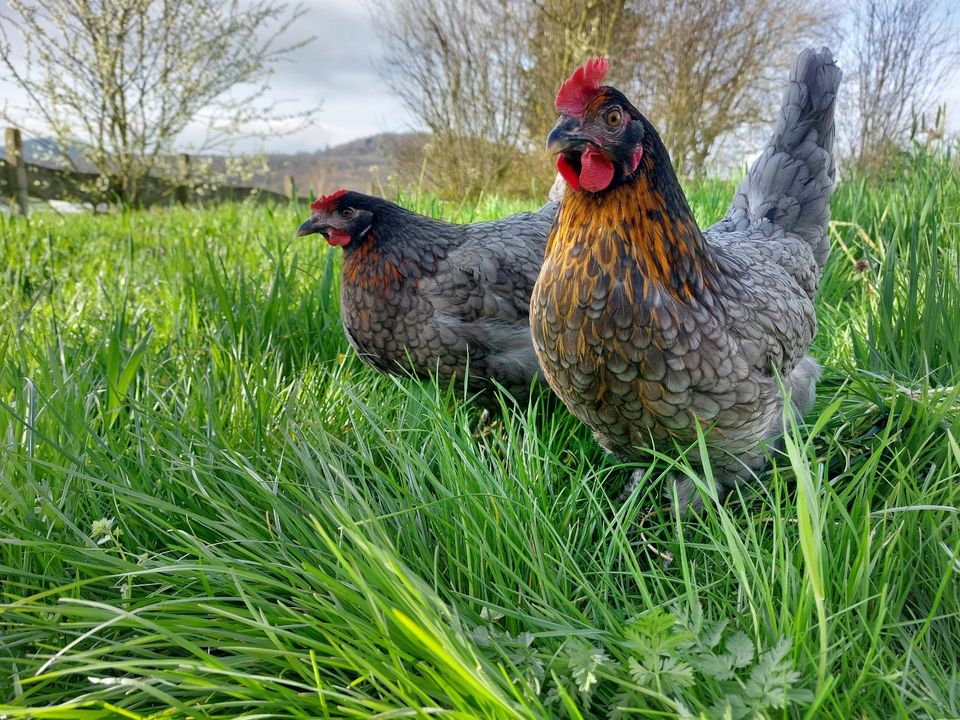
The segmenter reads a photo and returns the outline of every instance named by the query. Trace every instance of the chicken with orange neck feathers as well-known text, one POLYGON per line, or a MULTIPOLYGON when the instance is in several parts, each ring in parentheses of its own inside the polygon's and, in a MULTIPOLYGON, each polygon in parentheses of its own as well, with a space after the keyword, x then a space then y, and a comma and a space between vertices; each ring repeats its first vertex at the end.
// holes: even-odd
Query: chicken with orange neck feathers
MULTIPOLYGON (((783 427, 783 385, 798 417, 811 408, 820 367, 807 350, 817 328, 813 301, 829 248, 829 202, 835 183, 833 108, 841 74, 827 48, 802 52, 791 75, 773 136, 742 182, 724 219, 703 231, 697 225, 660 137, 649 121, 615 88, 601 84, 607 69, 606 59, 589 60, 562 85, 555 104, 560 117, 547 142, 557 157, 558 170, 568 183, 531 301, 530 321, 534 345, 545 378, 575 416, 591 427, 598 441, 620 460, 649 463, 655 451, 666 454, 697 441, 697 425, 704 431, 713 475, 721 495, 763 470, 783 427)), ((684 477, 669 488, 681 510, 700 501, 692 482, 684 477)), ((644 478, 638 470, 631 484, 644 478)))
POLYGON ((549 202, 536 212, 523 213, 488 222, 457 225, 418 215, 385 199, 342 189, 312 203, 311 216, 298 230, 300 236, 320 233, 330 245, 343 248, 340 303, 341 317, 349 341, 363 361, 382 372, 437 376, 442 383, 467 379, 470 392, 480 393, 483 404, 492 405, 494 381, 507 389, 518 401, 525 399, 539 370, 531 341, 528 316, 530 295, 542 262, 546 240, 555 217, 557 202, 549 202))

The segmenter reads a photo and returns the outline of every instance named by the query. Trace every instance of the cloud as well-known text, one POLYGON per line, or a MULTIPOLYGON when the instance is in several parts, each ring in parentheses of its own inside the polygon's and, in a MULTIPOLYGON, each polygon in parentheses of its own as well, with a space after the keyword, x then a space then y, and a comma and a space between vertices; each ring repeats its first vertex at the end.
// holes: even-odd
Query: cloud
MULTIPOLYGON (((307 0, 302 3, 304 12, 283 38, 284 43, 293 45, 310 40, 276 64, 269 79, 266 100, 279 103, 284 113, 320 108, 316 125, 305 131, 289 135, 280 135, 266 142, 245 140, 237 142, 235 150, 243 151, 294 152, 313 150, 381 132, 406 130, 413 125, 413 120, 393 93, 378 66, 383 57, 383 48, 376 34, 368 11, 361 3, 350 0, 307 0)), ((26 105, 26 96, 19 88, 0 79, 0 106, 7 105, 10 110, 26 105)), ((205 135, 203 125, 198 122, 190 125, 178 138, 184 145, 197 145, 205 135)), ((0 14, 9 10, 7 0, 0 0, 0 14)))
POLYGON ((271 82, 271 96, 277 100, 290 101, 288 108, 314 108, 319 104, 318 125, 307 132, 271 143, 271 150, 309 151, 376 133, 409 129, 414 122, 382 74, 383 48, 374 30, 369 12, 361 3, 349 0, 311 0, 303 4, 305 12, 290 37, 292 43, 315 37, 277 67, 271 82))

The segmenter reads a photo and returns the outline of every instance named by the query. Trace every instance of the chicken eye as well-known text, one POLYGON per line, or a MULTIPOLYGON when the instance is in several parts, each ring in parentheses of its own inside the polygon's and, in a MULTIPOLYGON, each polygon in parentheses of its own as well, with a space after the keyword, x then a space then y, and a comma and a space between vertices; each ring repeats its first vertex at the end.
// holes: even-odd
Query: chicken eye
POLYGON ((354 208, 345 208, 338 211, 341 217, 346 220, 352 219, 355 213, 354 208))
POLYGON ((622 121, 622 112, 618 109, 611 109, 605 116, 605 123, 611 128, 616 128, 620 126, 622 121))

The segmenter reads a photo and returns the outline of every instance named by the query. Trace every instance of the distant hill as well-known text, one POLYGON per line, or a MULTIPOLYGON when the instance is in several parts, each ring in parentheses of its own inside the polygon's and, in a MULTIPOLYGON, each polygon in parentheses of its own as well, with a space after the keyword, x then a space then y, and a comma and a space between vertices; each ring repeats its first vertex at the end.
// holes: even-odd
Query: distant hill
MULTIPOLYGON (((227 184, 253 185, 285 193, 287 176, 293 176, 298 193, 303 196, 327 192, 343 187, 365 192, 381 192, 391 193, 396 190, 400 156, 420 157, 429 136, 422 133, 382 133, 311 153, 273 154, 266 156, 267 171, 254 173, 252 180, 226 177, 227 184)), ((53 167, 62 167, 64 163, 56 140, 48 138, 36 138, 23 141, 26 162, 53 167)), ((207 165, 215 174, 224 173, 231 160, 224 156, 199 156, 192 164, 195 169, 207 165)), ((82 159, 82 146, 76 144, 69 152, 77 170, 88 172, 95 168, 82 159)), ((0 157, 4 157, 4 149, 0 143, 0 157)), ((176 167, 171 158, 169 167, 176 167)))
POLYGON ((421 156, 428 137, 422 133, 382 133, 312 153, 283 154, 267 155, 267 163, 271 171, 255 175, 253 184, 284 193, 287 176, 293 176, 298 193, 302 195, 321 194, 343 187, 365 192, 395 191, 400 156, 421 156))
MULTIPOLYGON (((29 163, 49 167, 63 167, 65 163, 58 142, 51 138, 31 138, 23 140, 24 159, 29 163)), ((93 167, 82 158, 83 147, 78 144, 70 147, 69 154, 76 166, 76 170, 83 172, 93 171, 93 167)), ((6 154, 5 147, 0 143, 0 158, 5 158, 6 154)))

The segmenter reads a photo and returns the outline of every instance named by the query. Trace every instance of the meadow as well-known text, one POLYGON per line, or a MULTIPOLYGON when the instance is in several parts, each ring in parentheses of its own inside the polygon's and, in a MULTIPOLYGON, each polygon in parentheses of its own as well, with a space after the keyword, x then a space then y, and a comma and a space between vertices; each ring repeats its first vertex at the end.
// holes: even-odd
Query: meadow
MULTIPOLYGON (((377 375, 349 350, 337 314, 339 254, 316 237, 293 238, 308 208, 240 206, 0 219, 0 718, 549 718, 960 718, 960 175, 955 157, 921 157, 882 181, 848 178, 834 195, 833 251, 820 289, 815 354, 825 368, 814 412, 791 421, 785 451, 759 482, 720 504, 711 494, 708 472, 700 479, 707 505, 700 519, 681 523, 662 507, 661 489, 652 483, 621 504, 616 497, 630 468, 604 457, 587 430, 544 394, 519 408, 506 401, 492 420, 450 388, 377 375)), ((421 198, 408 203, 422 212, 465 221, 498 216, 532 204, 492 199, 464 209, 421 198)), ((691 189, 690 200, 702 223, 721 218, 734 186, 717 180, 691 189)), ((665 453, 656 472, 690 471, 684 455, 703 451, 696 446, 665 453)))

